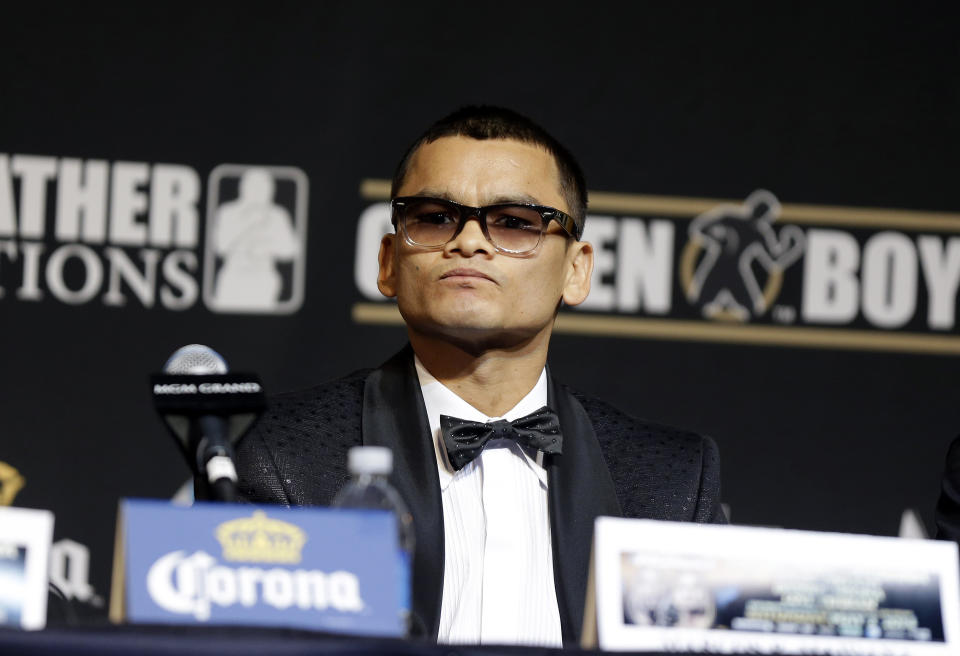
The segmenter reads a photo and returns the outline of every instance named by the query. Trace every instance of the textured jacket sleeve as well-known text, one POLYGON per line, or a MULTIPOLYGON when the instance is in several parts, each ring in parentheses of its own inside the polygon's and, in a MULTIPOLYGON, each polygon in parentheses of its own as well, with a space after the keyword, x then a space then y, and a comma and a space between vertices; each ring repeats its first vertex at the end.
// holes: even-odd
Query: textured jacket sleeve
POLYGON ((238 486, 243 499, 256 503, 273 503, 290 506, 291 502, 281 481, 279 469, 276 460, 276 454, 263 438, 262 428, 258 425, 253 428, 250 433, 243 438, 237 448, 237 457, 239 481, 238 486))

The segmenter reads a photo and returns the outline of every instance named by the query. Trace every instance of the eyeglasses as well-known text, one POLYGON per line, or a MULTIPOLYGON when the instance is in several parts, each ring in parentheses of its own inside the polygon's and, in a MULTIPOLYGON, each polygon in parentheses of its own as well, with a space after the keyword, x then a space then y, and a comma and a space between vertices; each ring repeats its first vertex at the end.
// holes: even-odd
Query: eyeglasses
POLYGON ((582 231, 572 217, 557 209, 532 204, 512 203, 495 204, 482 207, 469 207, 449 200, 415 196, 394 198, 391 202, 393 213, 392 221, 397 231, 402 231, 407 242, 412 245, 425 248, 439 249, 457 236, 463 229, 469 219, 476 218, 485 238, 499 252, 511 255, 528 255, 538 248, 551 220, 556 221, 567 235, 579 240, 582 231))

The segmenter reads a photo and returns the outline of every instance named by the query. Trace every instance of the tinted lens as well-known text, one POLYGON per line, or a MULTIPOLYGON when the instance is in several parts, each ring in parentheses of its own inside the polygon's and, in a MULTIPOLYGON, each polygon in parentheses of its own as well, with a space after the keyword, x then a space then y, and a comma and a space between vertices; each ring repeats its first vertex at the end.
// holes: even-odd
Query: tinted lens
POLYGON ((410 240, 422 246, 440 246, 445 244, 454 236, 459 220, 459 212, 456 207, 439 200, 422 200, 409 202, 403 209, 403 217, 407 234, 410 240))
POLYGON ((487 213, 487 228, 491 239, 496 246, 514 252, 523 252, 535 249, 539 242, 543 229, 544 220, 538 211, 528 207, 511 205, 503 205, 490 208, 487 213))

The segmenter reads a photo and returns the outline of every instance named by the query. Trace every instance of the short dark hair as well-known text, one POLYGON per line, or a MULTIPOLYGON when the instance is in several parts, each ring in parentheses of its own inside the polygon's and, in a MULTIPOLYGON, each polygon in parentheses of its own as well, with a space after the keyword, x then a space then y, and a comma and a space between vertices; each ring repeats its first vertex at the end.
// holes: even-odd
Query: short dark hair
POLYGON ((492 106, 466 106, 433 123, 407 150, 397 168, 392 181, 391 196, 395 197, 404 180, 414 153, 423 145, 448 136, 464 136, 479 140, 498 139, 507 139, 538 146, 553 156, 559 172, 561 192, 581 232, 586 218, 587 196, 585 178, 579 165, 571 153, 543 128, 527 117, 509 109, 492 106))

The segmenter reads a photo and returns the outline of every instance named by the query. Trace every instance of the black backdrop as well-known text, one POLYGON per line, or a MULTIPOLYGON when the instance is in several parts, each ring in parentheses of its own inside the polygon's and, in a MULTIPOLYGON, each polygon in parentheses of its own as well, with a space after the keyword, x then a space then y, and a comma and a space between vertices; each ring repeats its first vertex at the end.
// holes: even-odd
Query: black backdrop
MULTIPOLYGON (((116 500, 121 496, 170 497, 188 475, 172 442, 153 415, 146 379, 178 345, 209 342, 237 369, 258 370, 270 391, 306 386, 385 359, 405 340, 401 327, 353 322, 350 309, 362 298, 354 279, 357 219, 368 204, 358 192, 362 180, 389 177, 402 150, 428 122, 465 103, 507 104, 541 121, 580 157, 592 190, 685 197, 742 199, 756 188, 771 189, 782 202, 956 212, 960 53, 952 14, 937 5, 832 5, 770 3, 735 7, 630 3, 270 2, 254 7, 205 3, 125 6, 58 4, 4 12, 0 65, 0 153, 186 165, 201 179, 200 224, 204 223, 207 175, 220 163, 299 167, 310 179, 304 303, 291 315, 255 315, 214 313, 200 300, 184 311, 145 306, 130 294, 124 307, 107 306, 99 295, 82 304, 16 298, 23 260, 0 259, 0 460, 14 466, 27 482, 13 504, 55 510, 57 539, 69 538, 91 548, 90 580, 100 595, 107 591, 116 500)), ((725 498, 737 523, 895 535, 904 508, 916 508, 930 528, 945 447, 960 424, 955 356, 945 355, 561 334, 554 338, 550 363, 560 377, 637 415, 710 433, 721 445, 725 498)), ((46 253, 59 245, 48 229, 46 253)))

